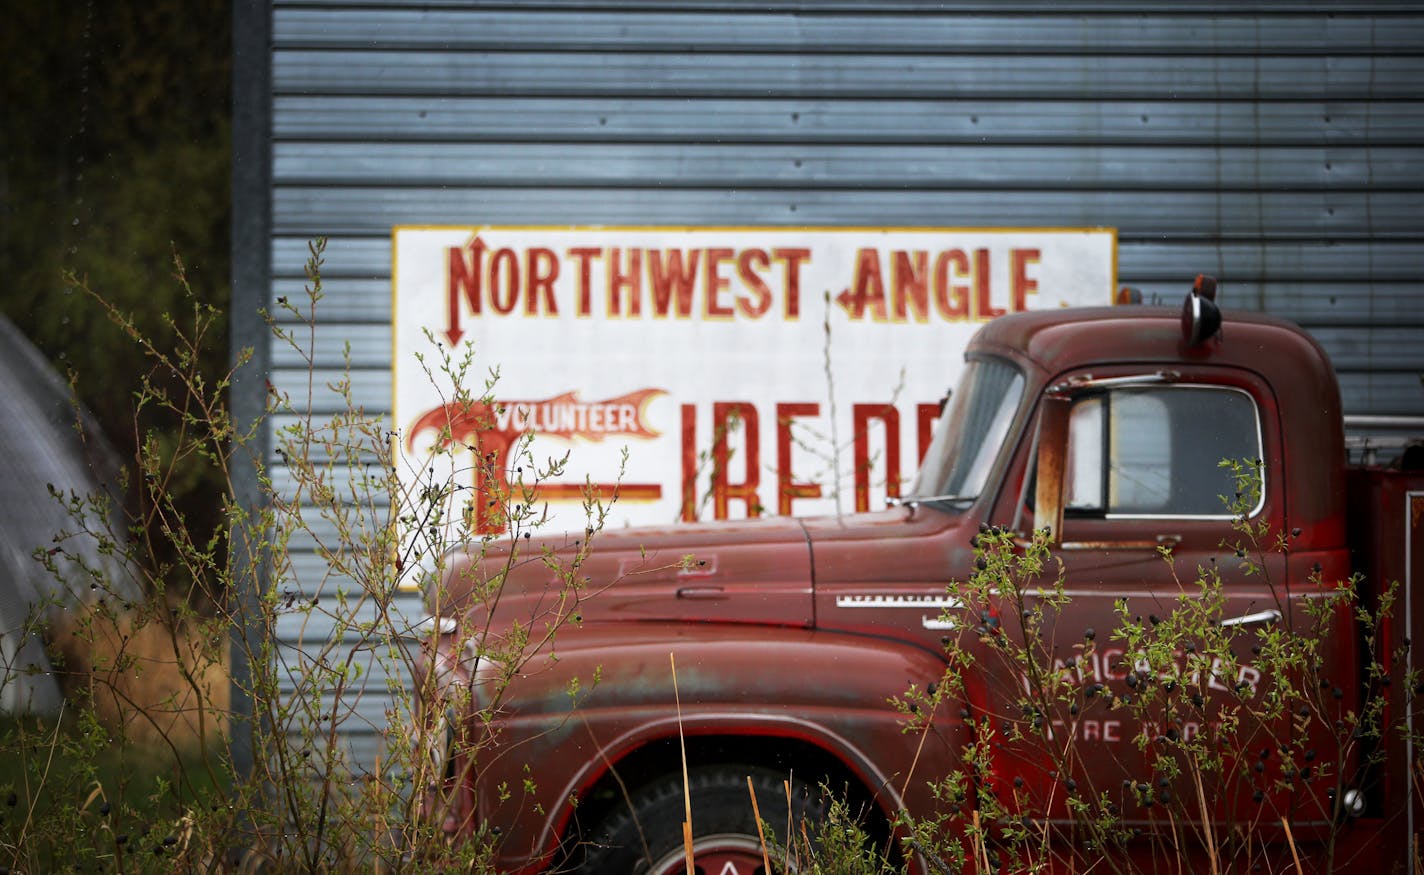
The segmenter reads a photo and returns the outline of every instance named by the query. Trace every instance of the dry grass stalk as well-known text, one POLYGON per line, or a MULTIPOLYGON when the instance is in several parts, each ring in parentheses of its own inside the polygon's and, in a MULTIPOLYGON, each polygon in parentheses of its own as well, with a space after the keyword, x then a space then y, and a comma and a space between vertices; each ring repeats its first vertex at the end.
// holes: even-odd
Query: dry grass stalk
POLYGON ((211 737, 223 732, 231 694, 225 640, 205 640, 202 630, 187 622, 163 622, 134 613, 115 614, 90 607, 71 613, 55 613, 49 625, 50 648, 62 661, 61 682, 70 698, 79 693, 86 695, 102 721, 122 731, 123 737, 134 743, 183 747, 195 746, 204 734, 211 737))
POLYGON ((763 868, 769 874, 771 870, 762 821, 756 796, 751 776, 747 775, 747 782, 748 788, 754 815, 756 821, 761 851, 763 859, 763 868))

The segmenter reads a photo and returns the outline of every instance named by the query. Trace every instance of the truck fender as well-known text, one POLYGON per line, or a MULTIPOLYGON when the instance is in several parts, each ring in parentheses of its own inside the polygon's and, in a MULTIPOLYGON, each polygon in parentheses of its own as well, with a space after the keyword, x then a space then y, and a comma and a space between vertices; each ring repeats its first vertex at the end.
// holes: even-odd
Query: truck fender
POLYGON ((557 656, 519 679, 509 690, 508 709, 501 719, 514 737, 529 741, 501 755, 505 782, 531 763, 545 817, 537 827, 523 814, 503 827, 509 835, 538 831, 537 853, 551 854, 574 814, 575 800, 584 797, 614 770, 650 745, 682 737, 695 741, 719 737, 776 739, 817 748, 856 778, 889 818, 931 778, 941 777, 963 742, 963 726, 957 713, 936 720, 933 745, 903 731, 904 718, 890 700, 915 686, 922 690, 939 681, 945 667, 942 657, 923 648, 883 638, 796 628, 671 624, 657 628, 648 623, 631 642, 623 629, 599 630, 587 627, 560 639, 557 656), (571 702, 570 688, 586 690, 571 702))

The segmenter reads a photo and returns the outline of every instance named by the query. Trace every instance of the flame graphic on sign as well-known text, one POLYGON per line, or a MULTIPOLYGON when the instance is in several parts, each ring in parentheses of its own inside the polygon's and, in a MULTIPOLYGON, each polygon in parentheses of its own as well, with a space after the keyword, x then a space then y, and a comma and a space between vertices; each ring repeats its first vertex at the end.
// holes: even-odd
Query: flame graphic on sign
MULTIPOLYGON (((444 404, 418 416, 405 433, 406 450, 413 453, 418 438, 429 432, 436 432, 435 450, 464 446, 479 457, 474 467, 474 487, 479 496, 472 506, 476 530, 487 533, 501 530, 504 524, 489 506, 509 494, 510 484, 503 460, 514 443, 526 434, 600 442, 609 437, 652 439, 661 435, 646 423, 646 409, 654 398, 667 394, 663 389, 648 388, 600 401, 581 401, 574 390, 543 400, 515 400, 444 404)), ((616 496, 634 500, 657 500, 662 494, 661 484, 628 482, 569 484, 544 482, 537 487, 537 493, 545 500, 582 500, 588 491, 604 499, 616 496)))

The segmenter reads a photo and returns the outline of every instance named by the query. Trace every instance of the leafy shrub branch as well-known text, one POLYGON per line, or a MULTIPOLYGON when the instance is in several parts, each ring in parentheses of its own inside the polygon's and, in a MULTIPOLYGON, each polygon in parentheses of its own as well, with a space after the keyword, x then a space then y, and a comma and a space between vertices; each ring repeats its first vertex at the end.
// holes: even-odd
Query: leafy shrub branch
MULTIPOLYGON (((64 617, 43 605, 30 622, 62 650, 75 704, 61 721, 17 721, 0 735, 8 770, 0 774, 0 863, 17 872, 100 866, 120 871, 486 871, 494 841, 453 842, 460 777, 482 768, 509 680, 555 658, 558 630, 577 621, 584 558, 607 513, 603 498, 586 494, 587 535, 573 553, 522 547, 545 522, 537 486, 563 471, 564 459, 535 462, 527 434, 500 456, 448 442, 434 450, 456 477, 401 476, 401 466, 426 466, 403 455, 387 417, 362 409, 353 392, 348 361, 342 376, 323 385, 314 362, 325 243, 312 242, 303 297, 280 299, 269 319, 273 336, 305 365, 305 385, 268 388, 266 414, 256 423, 236 423, 226 400, 237 375, 251 364, 248 350, 218 379, 204 375, 221 315, 191 293, 181 262, 174 261, 189 309, 163 319, 168 339, 161 342, 77 277, 70 277, 142 353, 148 364, 132 396, 137 422, 153 423, 138 433, 138 453, 123 475, 140 499, 114 526, 107 496, 56 495, 71 511, 72 526, 36 555, 56 575, 89 588, 88 607, 64 617), (534 560, 555 571, 550 610, 513 634, 490 636, 488 627, 448 630, 410 615, 414 591, 438 578, 457 544, 482 553, 499 569, 476 594, 492 614, 509 568, 534 560), (224 527, 201 536, 174 499, 176 483, 215 476, 224 527), (441 665, 421 655, 450 635, 481 671, 479 688, 449 686, 441 665), (467 508, 484 502, 507 527, 500 536, 471 531, 467 508), (355 759, 349 739, 363 733, 380 739, 375 762, 355 759), (238 467, 255 469, 262 501, 244 504, 238 467), (468 703, 450 698, 474 695, 476 722, 449 719, 468 703), (248 742, 252 762, 234 758, 233 738, 248 742), (275 466, 260 456, 269 434, 275 466), (85 559, 92 543, 108 564, 85 559)), ((474 380, 474 351, 433 348, 425 366, 455 404, 494 410, 497 372, 474 380)), ((431 607, 439 611, 441 595, 432 585, 431 607)))

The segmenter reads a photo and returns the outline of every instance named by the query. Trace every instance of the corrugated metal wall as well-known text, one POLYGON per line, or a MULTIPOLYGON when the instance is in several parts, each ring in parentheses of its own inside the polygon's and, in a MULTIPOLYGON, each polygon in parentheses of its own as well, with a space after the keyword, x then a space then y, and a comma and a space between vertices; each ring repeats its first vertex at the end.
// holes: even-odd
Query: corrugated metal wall
MULTIPOLYGON (((1419 4, 1205 3, 1191 5, 1135 3, 604 2, 273 2, 270 296, 298 296, 307 238, 330 237, 318 379, 335 375, 342 341, 351 340, 354 396, 370 411, 389 407, 390 229, 399 223, 1110 226, 1120 231, 1120 281, 1174 304, 1198 271, 1220 276, 1226 306, 1270 311, 1304 323, 1334 357, 1351 413, 1424 413, 1422 145, 1424 141, 1424 13, 1419 4)), ((290 389, 306 381, 300 358, 275 346, 273 381, 290 389)))

